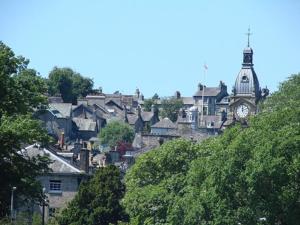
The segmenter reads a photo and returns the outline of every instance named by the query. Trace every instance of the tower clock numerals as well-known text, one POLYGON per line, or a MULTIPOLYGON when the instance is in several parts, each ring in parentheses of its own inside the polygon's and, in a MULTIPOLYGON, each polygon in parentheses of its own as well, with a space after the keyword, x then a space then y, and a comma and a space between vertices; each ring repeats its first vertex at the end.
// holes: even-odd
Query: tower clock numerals
POLYGON ((241 118, 244 118, 248 116, 249 114, 249 107, 247 105, 243 104, 242 104, 238 106, 236 110, 237 116, 241 118))

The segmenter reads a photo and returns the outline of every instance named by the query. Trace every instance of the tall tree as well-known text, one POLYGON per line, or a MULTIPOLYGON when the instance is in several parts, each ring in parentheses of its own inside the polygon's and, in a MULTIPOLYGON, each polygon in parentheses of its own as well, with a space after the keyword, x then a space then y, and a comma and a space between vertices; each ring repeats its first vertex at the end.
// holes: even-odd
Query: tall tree
POLYGON ((172 97, 170 98, 166 98, 162 99, 161 104, 161 106, 162 110, 160 111, 161 117, 166 118, 164 117, 168 117, 171 121, 176 122, 180 108, 184 107, 183 106, 183 103, 181 99, 177 99, 177 98, 172 97))
POLYGON ((11 49, 0 41, 0 135, 0 178, 1 182, 0 197, 0 217, 7 215, 10 203, 10 196, 12 187, 17 186, 17 196, 23 196, 25 201, 39 200, 42 196, 42 191, 39 183, 35 180, 36 176, 45 171, 47 171, 49 160, 43 157, 29 158, 21 150, 21 145, 31 143, 35 141, 48 142, 48 137, 41 127, 38 121, 32 119, 32 113, 35 108, 40 107, 46 104, 46 97, 43 95, 46 91, 46 86, 42 78, 33 70, 27 68, 29 61, 22 57, 16 57, 11 49))
POLYGON ((112 149, 119 146, 120 144, 125 143, 129 143, 131 144, 134 138, 134 132, 133 128, 129 125, 123 122, 115 121, 108 123, 106 127, 102 129, 102 130, 99 137, 102 144, 106 144, 112 148, 112 149))
MULTIPOLYGON (((125 178, 127 190, 123 203, 130 218, 130 224, 176 224, 174 223, 167 223, 168 214, 176 204, 185 191, 186 181, 186 176, 189 170, 190 163, 197 155, 198 147, 189 141, 181 139, 178 139, 171 142, 167 142, 160 147, 140 156, 127 173, 125 178)), ((177 216, 183 216, 180 212, 177 216)))
POLYGON ((46 104, 47 100, 44 95, 47 91, 45 83, 41 77, 37 74, 35 70, 27 69, 27 67, 29 60, 21 56, 16 57, 11 49, 2 42, 0 42, 0 82, 1 86, 0 91, 0 117, 4 114, 26 114, 34 108, 46 104))
POLYGON ((90 78, 86 78, 84 77, 80 74, 74 71, 70 68, 62 68, 54 67, 52 71, 49 74, 48 80, 48 84, 49 94, 53 96, 54 95, 59 94, 61 95, 64 102, 72 103, 76 103, 78 97, 85 97, 88 93, 92 91, 93 86, 93 82, 90 78))
POLYGON ((110 165, 107 167, 99 168, 90 180, 85 183, 82 183, 76 196, 68 205, 57 218, 58 225, 79 225, 83 224, 88 225, 100 225, 117 224, 118 221, 126 221, 127 217, 120 203, 120 201, 124 194, 125 188, 121 181, 121 177, 119 169, 114 166, 110 165))
POLYGON ((159 97, 157 93, 155 93, 151 99, 146 99, 145 98, 144 103, 143 105, 144 111, 149 111, 147 112, 151 111, 152 107, 152 105, 156 106, 157 108, 157 103, 159 99, 159 97))
POLYGON ((150 99, 146 99, 145 101, 144 99, 144 104, 143 105, 144 111, 150 112, 152 107, 152 105, 156 105, 156 100, 150 99))

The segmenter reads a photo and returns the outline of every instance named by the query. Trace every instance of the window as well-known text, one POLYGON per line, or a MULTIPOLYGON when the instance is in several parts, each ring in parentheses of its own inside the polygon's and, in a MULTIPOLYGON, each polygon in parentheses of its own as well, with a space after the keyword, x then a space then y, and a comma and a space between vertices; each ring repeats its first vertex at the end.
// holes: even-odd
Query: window
POLYGON ((207 107, 203 107, 203 115, 207 115, 208 109, 207 107))
POLYGON ((50 180, 50 192, 61 192, 61 180, 50 180))
POLYGON ((247 76, 245 75, 243 75, 242 78, 242 82, 249 82, 249 80, 247 76))

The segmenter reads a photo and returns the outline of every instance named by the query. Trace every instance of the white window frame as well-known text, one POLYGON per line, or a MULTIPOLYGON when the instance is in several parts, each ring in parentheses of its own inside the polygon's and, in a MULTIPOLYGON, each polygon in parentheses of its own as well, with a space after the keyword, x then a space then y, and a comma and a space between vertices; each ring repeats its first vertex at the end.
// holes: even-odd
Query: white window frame
POLYGON ((62 184, 61 180, 50 180, 49 183, 49 192, 52 193, 61 193, 62 191, 62 184))

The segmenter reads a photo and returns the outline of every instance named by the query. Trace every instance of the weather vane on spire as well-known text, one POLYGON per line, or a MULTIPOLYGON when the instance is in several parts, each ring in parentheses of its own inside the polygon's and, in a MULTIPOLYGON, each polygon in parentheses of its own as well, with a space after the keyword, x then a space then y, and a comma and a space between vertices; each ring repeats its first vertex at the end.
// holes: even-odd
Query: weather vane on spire
POLYGON ((249 26, 248 31, 246 34, 248 37, 248 45, 246 46, 250 47, 250 35, 252 35, 252 33, 250 33, 250 28, 249 26))

